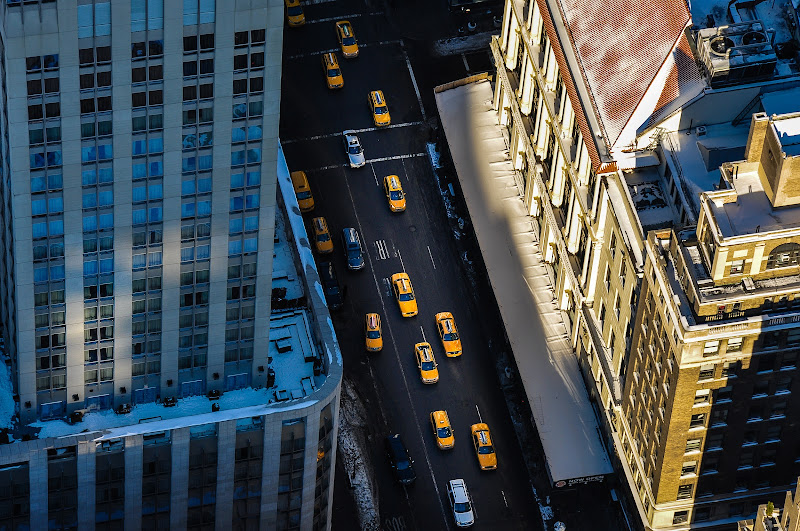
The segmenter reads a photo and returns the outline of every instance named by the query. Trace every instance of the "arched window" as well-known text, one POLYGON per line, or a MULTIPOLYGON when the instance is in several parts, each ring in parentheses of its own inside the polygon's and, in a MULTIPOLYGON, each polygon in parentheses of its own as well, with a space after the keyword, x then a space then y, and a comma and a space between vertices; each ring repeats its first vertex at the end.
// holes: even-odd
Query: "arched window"
POLYGON ((771 269, 798 265, 800 261, 800 244, 794 243, 787 243, 775 247, 768 256, 767 265, 767 269, 771 269))

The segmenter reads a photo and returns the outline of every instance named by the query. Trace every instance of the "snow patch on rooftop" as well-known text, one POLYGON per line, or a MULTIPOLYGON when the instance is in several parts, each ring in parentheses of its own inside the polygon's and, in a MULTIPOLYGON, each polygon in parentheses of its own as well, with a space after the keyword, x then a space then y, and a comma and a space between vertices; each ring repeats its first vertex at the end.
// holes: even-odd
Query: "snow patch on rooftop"
MULTIPOLYGON (((136 404, 128 414, 118 414, 111 410, 98 411, 85 414, 81 422, 70 424, 62 420, 39 421, 30 425, 35 428, 41 428, 38 438, 67 436, 85 431, 98 431, 116 429, 128 433, 164 430, 225 420, 268 414, 279 409, 277 401, 287 399, 286 404, 309 397, 325 381, 314 377, 313 362, 316 357, 316 351, 310 333, 309 324, 304 309, 274 314, 270 321, 269 357, 273 360, 268 366, 275 371, 275 383, 273 387, 256 389, 251 387, 226 392, 219 398, 212 401, 204 395, 187 397, 178 400, 174 407, 166 407, 161 403, 136 404), (211 412, 211 402, 218 402, 221 411, 211 412), (282 351, 286 345, 291 348, 281 353, 278 343, 283 341, 282 351)), ((308 406, 308 401, 304 401, 300 407, 308 406)))
POLYGON ((285 299, 293 300, 302 297, 304 293, 303 283, 298 280, 295 262, 289 242, 285 224, 285 219, 280 209, 276 209, 275 230, 275 242, 273 252, 273 262, 272 285, 273 290, 277 288, 286 288, 286 292, 285 299))

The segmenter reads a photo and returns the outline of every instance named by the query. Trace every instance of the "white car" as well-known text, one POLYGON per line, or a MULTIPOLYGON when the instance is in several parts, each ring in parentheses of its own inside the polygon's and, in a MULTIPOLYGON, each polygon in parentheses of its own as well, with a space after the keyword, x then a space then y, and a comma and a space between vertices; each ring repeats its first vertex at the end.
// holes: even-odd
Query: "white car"
POLYGON ((474 515, 472 507, 472 501, 467 489, 464 479, 453 479, 448 482, 447 487, 447 493, 453 512, 455 522, 458 527, 471 527, 474 523, 474 515))
POLYGON ((357 168, 365 166, 365 159, 363 149, 357 136, 351 131, 343 131, 343 139, 345 150, 349 158, 349 163, 352 168, 357 168))

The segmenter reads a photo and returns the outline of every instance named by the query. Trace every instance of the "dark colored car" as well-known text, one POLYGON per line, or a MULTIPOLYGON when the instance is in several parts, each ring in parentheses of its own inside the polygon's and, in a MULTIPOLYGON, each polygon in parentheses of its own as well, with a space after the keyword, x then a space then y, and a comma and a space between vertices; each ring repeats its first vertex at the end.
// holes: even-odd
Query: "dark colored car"
POLYGON ((336 273, 332 262, 328 261, 323 261, 319 263, 319 274, 327 304, 330 310, 339 310, 343 305, 343 293, 338 281, 336 273))
POLYGON ((416 476, 413 466, 413 461, 410 457, 406 448, 399 434, 396 434, 385 437, 385 442, 386 454, 392 468, 393 473, 397 482, 403 485, 414 483, 416 476))

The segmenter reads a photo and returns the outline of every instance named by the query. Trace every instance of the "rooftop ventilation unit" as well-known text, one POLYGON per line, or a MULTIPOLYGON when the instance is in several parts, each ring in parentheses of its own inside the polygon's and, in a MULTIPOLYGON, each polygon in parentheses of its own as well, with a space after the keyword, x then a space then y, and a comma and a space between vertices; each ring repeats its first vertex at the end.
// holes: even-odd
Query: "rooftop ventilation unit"
POLYGON ((701 61, 707 73, 712 87, 717 87, 750 82, 771 77, 774 73, 777 57, 763 24, 761 21, 750 21, 745 23, 734 24, 699 30, 697 36, 697 46, 701 61))

